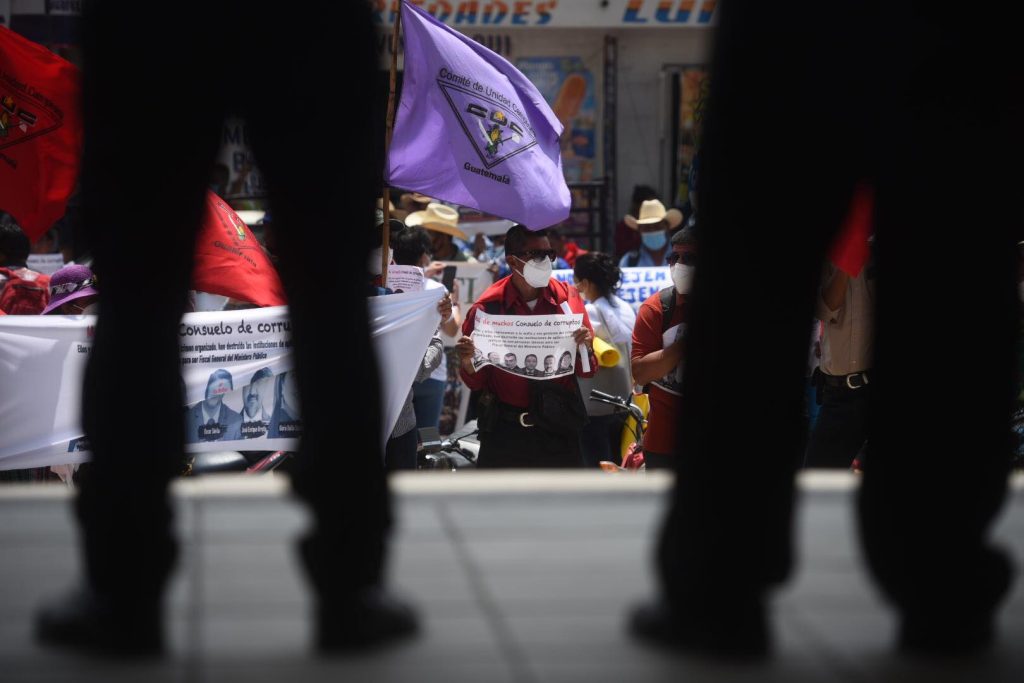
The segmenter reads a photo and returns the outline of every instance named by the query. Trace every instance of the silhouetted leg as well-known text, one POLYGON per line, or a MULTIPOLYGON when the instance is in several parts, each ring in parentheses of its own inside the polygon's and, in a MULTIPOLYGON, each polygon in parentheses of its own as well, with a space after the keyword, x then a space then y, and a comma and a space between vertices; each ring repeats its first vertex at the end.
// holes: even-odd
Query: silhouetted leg
POLYGON ((853 182, 865 171, 860 127, 867 102, 857 100, 864 65, 848 63, 860 19, 843 5, 800 2, 780 7, 736 0, 722 5, 711 76, 711 96, 701 151, 702 174, 699 192, 698 259, 688 323, 676 485, 656 557, 665 602, 634 614, 633 628, 641 635, 680 647, 721 654, 758 655, 768 647, 764 602, 768 589, 784 580, 790 569, 794 472, 802 457, 806 425, 803 413, 804 378, 815 291, 825 250, 849 202, 853 182))
POLYGON ((258 163, 269 184, 283 280, 289 299, 295 368, 298 375, 304 431, 293 476, 295 491, 310 504, 316 520, 313 531, 301 544, 302 555, 320 600, 319 645, 326 648, 353 646, 407 632, 413 625, 412 613, 394 602, 382 607, 386 543, 392 517, 380 439, 380 396, 376 354, 369 335, 365 266, 374 219, 374 200, 380 190, 380 161, 374 155, 372 95, 377 81, 373 31, 368 7, 322 1, 293 16, 281 15, 271 24, 252 27, 254 43, 276 46, 258 61, 260 81, 274 87, 250 91, 246 111, 258 163), (268 94, 283 107, 268 106, 268 94), (350 409, 353 399, 362 410, 350 409), (308 11, 318 19, 310 24, 308 11))
POLYGON ((183 431, 177 328, 186 302, 195 230, 201 212, 209 163, 217 147, 221 102, 201 78, 209 70, 204 48, 214 37, 203 21, 175 22, 138 12, 133 3, 108 1, 88 6, 84 44, 87 69, 84 82, 85 156, 82 178, 84 217, 101 293, 99 320, 85 378, 82 416, 94 456, 76 503, 81 529, 88 597, 57 603, 40 618, 40 634, 48 640, 125 651, 159 648, 159 603, 176 554, 166 490, 169 479, 181 470, 183 431))
POLYGON ((936 13, 913 17, 920 30, 908 32, 904 49, 914 56, 914 68, 895 71, 901 77, 885 134, 892 161, 882 169, 879 197, 877 344, 873 376, 872 434, 859 504, 862 537, 871 571, 902 617, 901 646, 908 650, 950 654, 981 648, 991 641, 993 612, 1010 585, 1011 569, 1005 555, 992 547, 987 535, 1004 498, 1010 453, 1009 419, 1012 412, 1018 315, 1015 242, 1021 238, 1020 198, 1024 88, 1020 42, 1000 31, 1016 23, 988 15, 983 29, 936 13), (949 82, 972 82, 971 98, 952 97, 949 82), (951 130, 965 143, 950 160, 948 145, 951 130))

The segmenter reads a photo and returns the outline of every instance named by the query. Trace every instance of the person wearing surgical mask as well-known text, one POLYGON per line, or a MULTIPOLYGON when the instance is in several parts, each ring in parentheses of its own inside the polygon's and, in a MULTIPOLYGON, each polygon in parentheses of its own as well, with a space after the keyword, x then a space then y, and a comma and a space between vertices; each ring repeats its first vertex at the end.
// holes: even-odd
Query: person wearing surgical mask
MULTIPOLYGON (((482 294, 467 312, 456 348, 460 361, 460 373, 463 383, 480 396, 478 413, 481 447, 477 461, 480 468, 541 467, 583 467, 578 433, 548 431, 531 418, 531 400, 540 390, 536 383, 553 383, 568 394, 578 392, 577 377, 593 377, 598 362, 593 353, 593 333, 583 300, 575 288, 552 277, 555 253, 544 231, 532 231, 521 225, 515 225, 505 234, 506 261, 513 274, 497 281, 482 294), (569 373, 545 379, 544 372, 526 376, 487 364, 475 369, 473 362, 475 350, 473 335, 478 310, 490 315, 519 316, 564 316, 563 304, 574 314, 583 314, 582 326, 574 331, 573 338, 581 354, 587 354, 588 365, 584 365, 578 354, 574 364, 570 353, 567 362, 569 373)), ((530 350, 537 355, 561 353, 557 348, 538 348, 530 350)))
POLYGON ((643 445, 645 463, 648 469, 673 467, 675 447, 675 427, 679 414, 684 353, 685 314, 687 299, 693 280, 696 255, 695 228, 687 227, 676 233, 671 240, 671 250, 664 259, 669 266, 673 284, 648 298, 640 307, 632 334, 631 368, 635 384, 649 386, 650 410, 643 445))
POLYGON ((641 244, 638 249, 627 252, 619 261, 619 267, 656 267, 663 264, 666 254, 670 251, 669 244, 670 235, 683 221, 683 214, 676 209, 667 209, 657 198, 641 202, 638 217, 628 215, 623 219, 626 225, 640 233, 641 244))

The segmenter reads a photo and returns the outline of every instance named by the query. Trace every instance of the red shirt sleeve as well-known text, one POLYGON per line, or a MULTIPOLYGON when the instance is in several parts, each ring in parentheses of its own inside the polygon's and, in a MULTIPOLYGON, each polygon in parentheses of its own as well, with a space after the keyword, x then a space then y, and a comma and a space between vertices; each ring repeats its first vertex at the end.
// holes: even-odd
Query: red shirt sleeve
POLYGON ((632 341, 631 361, 642 358, 653 352, 663 349, 662 314, 659 294, 656 294, 643 303, 638 313, 634 327, 632 341))

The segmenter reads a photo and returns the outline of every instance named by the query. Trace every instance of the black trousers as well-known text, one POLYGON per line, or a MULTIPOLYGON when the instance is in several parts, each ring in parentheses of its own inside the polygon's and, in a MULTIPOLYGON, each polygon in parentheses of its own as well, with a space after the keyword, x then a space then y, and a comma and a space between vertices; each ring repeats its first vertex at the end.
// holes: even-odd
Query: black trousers
POLYGON ((803 466, 810 468, 834 468, 849 469, 868 437, 868 410, 871 384, 857 389, 824 385, 818 390, 822 392, 822 403, 816 424, 810 434, 803 466))
POLYGON ((579 435, 566 436, 545 431, 538 427, 524 427, 517 423, 513 423, 504 419, 498 419, 492 430, 480 434, 480 449, 477 465, 479 469, 504 468, 578 468, 584 465, 580 449, 579 435))
POLYGON ((362 268, 367 252, 381 167, 373 146, 376 59, 371 18, 366 3, 309 2, 294 10, 274 11, 237 0, 217 0, 193 8, 187 22, 141 13, 127 0, 89 2, 85 10, 83 101, 86 133, 82 180, 84 222, 102 289, 99 319, 85 381, 82 415, 95 460, 77 500, 88 580, 94 589, 114 599, 142 601, 159 597, 176 554, 166 488, 180 467, 183 448, 182 407, 177 330, 186 302, 196 230, 225 114, 245 116, 251 144, 269 187, 282 276, 290 304, 295 368, 299 382, 304 432, 292 479, 296 492, 310 504, 317 523, 303 548, 317 590, 326 601, 381 579, 390 510, 380 444, 378 410, 352 411, 348 422, 337 422, 338 386, 359 386, 365 406, 378 404, 378 374, 369 337, 362 268), (327 322, 342 334, 325 334, 327 322))
POLYGON ((625 416, 621 414, 610 414, 608 415, 591 415, 588 422, 581 431, 580 440, 583 460, 587 467, 599 467, 601 461, 610 461, 616 463, 621 462, 620 447, 622 430, 625 422, 625 416))
POLYGON ((417 458, 418 430, 414 428, 404 434, 389 439, 386 444, 384 460, 386 471, 413 470, 417 469, 417 458))
POLYGON ((827 5, 799 0, 783 10, 752 0, 721 3, 704 125, 698 190, 698 256, 690 303, 677 481, 660 539, 657 562, 664 595, 684 616, 712 620, 728 634, 729 605, 759 601, 790 573, 794 474, 804 452, 805 432, 801 409, 808 329, 823 261, 858 180, 870 182, 876 189, 877 331, 870 411, 872 433, 858 503, 861 538, 873 577, 900 613, 945 624, 993 610, 1010 581, 1006 558, 989 542, 989 530, 1005 496, 1016 339, 1016 241, 1021 233, 1020 197, 1024 84, 1020 41, 1012 40, 1010 8, 963 22, 929 6, 904 2, 886 4, 886 21, 878 21, 873 4, 842 0, 827 5), (970 99, 955 98, 946 84, 963 79, 973 84, 970 99), (940 264, 949 263, 955 252, 955 280, 940 277, 940 264), (950 156, 948 144, 952 130, 967 143, 950 156), (784 88, 770 74, 786 73, 784 88))

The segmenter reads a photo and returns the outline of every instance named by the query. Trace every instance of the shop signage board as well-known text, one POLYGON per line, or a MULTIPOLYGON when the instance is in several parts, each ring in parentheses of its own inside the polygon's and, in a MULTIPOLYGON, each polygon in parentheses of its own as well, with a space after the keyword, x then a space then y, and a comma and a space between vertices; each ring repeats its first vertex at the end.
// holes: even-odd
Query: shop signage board
MULTIPOLYGON (((581 28, 627 29, 632 28, 678 28, 682 27, 705 28, 714 24, 719 0, 606 0, 600 5, 592 0, 410 0, 440 21, 456 29, 581 28)), ((374 16, 377 23, 389 26, 393 24, 398 5, 397 0, 374 0, 374 16)))

